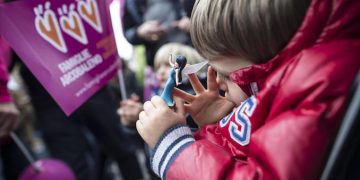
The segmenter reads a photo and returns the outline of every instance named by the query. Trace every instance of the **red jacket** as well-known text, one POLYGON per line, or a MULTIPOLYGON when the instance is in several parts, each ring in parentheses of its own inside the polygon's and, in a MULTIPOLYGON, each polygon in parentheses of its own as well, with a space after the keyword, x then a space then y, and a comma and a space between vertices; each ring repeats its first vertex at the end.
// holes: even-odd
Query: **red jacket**
POLYGON ((350 86, 360 69, 360 1, 354 0, 312 0, 302 25, 287 46, 274 58, 266 64, 256 65, 239 70, 231 74, 230 78, 245 90, 252 84, 257 84, 259 91, 256 95, 249 98, 232 113, 215 125, 209 125, 202 128, 193 136, 188 128, 180 125, 167 130, 155 147, 151 162, 154 172, 167 179, 177 179, 182 180, 199 179, 315 179, 319 177, 329 146, 335 135, 341 119, 345 100, 350 86))

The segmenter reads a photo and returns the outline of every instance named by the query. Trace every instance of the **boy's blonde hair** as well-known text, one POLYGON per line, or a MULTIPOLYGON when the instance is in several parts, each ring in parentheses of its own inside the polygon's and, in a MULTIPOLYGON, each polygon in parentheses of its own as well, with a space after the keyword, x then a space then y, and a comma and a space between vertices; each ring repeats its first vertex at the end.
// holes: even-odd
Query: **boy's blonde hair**
POLYGON ((186 57, 187 59, 187 63, 190 64, 194 64, 199 62, 203 59, 195 49, 189 46, 178 43, 167 43, 160 47, 158 51, 156 52, 154 60, 155 70, 156 70, 163 64, 169 64, 168 58, 169 60, 169 58, 171 54, 174 62, 176 57, 176 56, 181 55, 186 57))
POLYGON ((195 47, 201 55, 210 60, 216 58, 227 56, 237 56, 251 61, 255 63, 262 63, 268 61, 273 57, 286 45, 300 25, 307 9, 309 5, 309 0, 217 0, 197 0, 194 6, 191 18, 191 24, 190 31, 192 40, 195 47))

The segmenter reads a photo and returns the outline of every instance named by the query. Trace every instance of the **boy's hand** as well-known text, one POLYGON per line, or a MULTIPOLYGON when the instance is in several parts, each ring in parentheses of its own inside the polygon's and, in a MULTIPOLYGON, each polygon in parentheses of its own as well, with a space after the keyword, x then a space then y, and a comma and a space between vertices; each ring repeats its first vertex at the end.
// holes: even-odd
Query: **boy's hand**
POLYGON ((184 124, 185 120, 184 116, 178 114, 168 107, 166 103, 158 96, 154 96, 151 100, 144 103, 143 107, 144 111, 140 112, 139 116, 139 120, 136 122, 136 126, 137 130, 146 143, 148 144, 150 148, 154 148, 161 135, 168 129, 172 127, 177 124, 184 124))
POLYGON ((219 90, 218 85, 216 82, 216 75, 214 70, 209 66, 208 72, 207 89, 204 88, 196 75, 197 74, 188 74, 191 85, 196 93, 196 96, 194 96, 181 90, 174 88, 173 95, 183 99, 183 100, 189 104, 184 104, 185 111, 189 113, 195 121, 200 127, 207 124, 212 124, 217 122, 230 113, 235 104, 227 100, 226 98, 219 95, 219 90))

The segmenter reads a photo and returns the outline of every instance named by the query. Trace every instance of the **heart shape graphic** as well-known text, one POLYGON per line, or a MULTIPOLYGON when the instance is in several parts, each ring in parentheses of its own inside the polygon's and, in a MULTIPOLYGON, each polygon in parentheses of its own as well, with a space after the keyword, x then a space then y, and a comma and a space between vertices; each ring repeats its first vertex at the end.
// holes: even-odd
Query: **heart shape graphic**
POLYGON ((46 11, 43 17, 39 16, 36 16, 35 21, 35 26, 37 31, 40 35, 43 38, 51 44, 58 49, 63 52, 67 52, 67 49, 62 36, 55 14, 51 11, 46 11))
POLYGON ((87 2, 83 1, 78 1, 77 9, 80 14, 80 16, 96 30, 101 33, 102 32, 102 28, 100 20, 100 16, 97 4, 95 0, 87 0, 87 2))
POLYGON ((71 11, 68 16, 61 16, 60 19, 60 23, 65 33, 66 33, 80 42, 84 44, 86 44, 88 43, 87 39, 82 22, 79 16, 76 12, 72 11, 71 11))

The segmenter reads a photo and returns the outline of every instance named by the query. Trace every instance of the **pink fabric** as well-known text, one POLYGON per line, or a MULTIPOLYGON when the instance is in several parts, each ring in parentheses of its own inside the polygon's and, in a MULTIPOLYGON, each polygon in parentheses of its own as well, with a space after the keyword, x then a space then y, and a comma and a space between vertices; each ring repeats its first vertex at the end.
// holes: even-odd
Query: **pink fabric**
POLYGON ((12 99, 10 94, 7 88, 8 77, 8 73, 7 68, 10 61, 10 48, 6 41, 0 36, 0 102, 10 102, 12 99))

